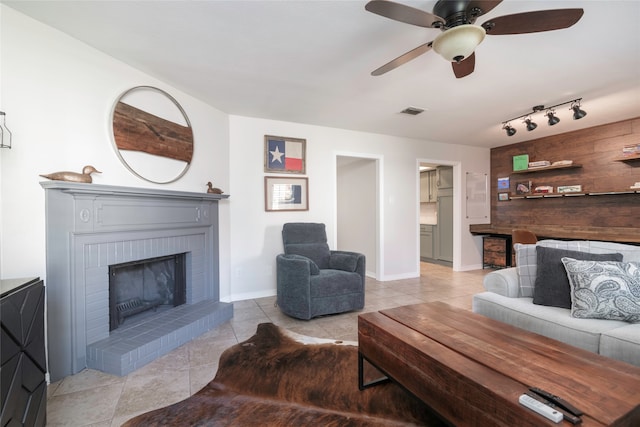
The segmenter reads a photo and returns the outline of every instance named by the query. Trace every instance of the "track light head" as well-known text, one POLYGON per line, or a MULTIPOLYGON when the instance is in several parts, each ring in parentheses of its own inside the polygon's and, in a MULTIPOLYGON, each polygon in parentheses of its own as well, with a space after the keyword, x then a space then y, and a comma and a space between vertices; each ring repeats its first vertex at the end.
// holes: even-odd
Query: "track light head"
POLYGON ((548 125, 551 126, 552 126, 558 123, 561 120, 554 114, 556 113, 552 110, 549 110, 546 115, 548 118, 548 125))
POLYGON ((537 124, 531 121, 531 118, 528 118, 524 120, 524 123, 526 123, 526 127, 527 131, 531 131, 537 128, 537 124))
POLYGON ((579 102, 575 103, 575 101, 570 108, 574 111, 573 118, 574 120, 578 120, 582 118, 588 114, 585 111, 580 109, 580 104, 579 102))
POLYGON ((502 130, 503 128, 506 132, 507 136, 513 136, 517 132, 515 128, 514 128, 509 124, 503 124, 502 130))

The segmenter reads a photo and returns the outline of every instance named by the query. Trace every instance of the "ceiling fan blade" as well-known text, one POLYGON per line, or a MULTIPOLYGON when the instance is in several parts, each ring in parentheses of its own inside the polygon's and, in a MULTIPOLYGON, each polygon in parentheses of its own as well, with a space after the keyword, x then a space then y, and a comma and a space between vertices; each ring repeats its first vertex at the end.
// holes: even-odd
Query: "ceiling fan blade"
POLYGON ((467 11, 471 11, 475 8, 480 9, 481 13, 478 16, 484 15, 500 4, 503 0, 473 0, 469 2, 466 8, 467 11))
POLYGON ((452 66, 454 74, 455 74, 456 78, 461 78, 465 77, 473 72, 475 67, 475 51, 474 53, 462 61, 458 63, 452 61, 452 66))
POLYGON ((487 30, 487 35, 498 35, 519 34, 541 32, 567 28, 576 23, 582 16, 584 12, 583 9, 558 9, 554 10, 549 10, 535 11, 497 17, 489 20, 481 25, 487 30))
POLYGON ((365 6, 366 10, 384 17, 398 21, 422 27, 433 28, 435 23, 440 23, 444 24, 444 19, 419 9, 397 3, 387 0, 370 0, 365 6))
POLYGON ((378 76, 386 73, 402 65, 431 50, 433 41, 423 44, 412 50, 407 52, 391 61, 375 70, 370 74, 373 76, 378 76))

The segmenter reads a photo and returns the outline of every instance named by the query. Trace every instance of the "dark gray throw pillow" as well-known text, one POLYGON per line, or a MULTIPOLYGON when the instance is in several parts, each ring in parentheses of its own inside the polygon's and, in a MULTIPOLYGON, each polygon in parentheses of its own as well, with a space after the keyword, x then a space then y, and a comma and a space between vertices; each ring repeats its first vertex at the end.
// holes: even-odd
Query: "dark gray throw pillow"
POLYGON ((622 261, 623 255, 619 253, 605 254, 596 254, 584 252, 536 246, 537 268, 537 273, 534 287, 533 300, 533 304, 566 308, 571 308, 571 290, 567 274, 561 259, 564 257, 587 261, 622 261))

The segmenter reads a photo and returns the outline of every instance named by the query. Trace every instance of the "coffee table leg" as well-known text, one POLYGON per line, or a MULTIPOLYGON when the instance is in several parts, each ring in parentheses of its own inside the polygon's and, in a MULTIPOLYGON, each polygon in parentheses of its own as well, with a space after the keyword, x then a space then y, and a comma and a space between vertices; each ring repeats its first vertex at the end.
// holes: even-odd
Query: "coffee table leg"
MULTIPOLYGON (((358 352, 358 385, 360 390, 363 390, 369 387, 373 386, 390 381, 390 378, 387 376, 383 376, 377 379, 370 381, 366 383, 364 381, 364 360, 366 359, 361 352, 358 352)), ((366 361, 379 370, 376 365, 368 360, 366 361)))

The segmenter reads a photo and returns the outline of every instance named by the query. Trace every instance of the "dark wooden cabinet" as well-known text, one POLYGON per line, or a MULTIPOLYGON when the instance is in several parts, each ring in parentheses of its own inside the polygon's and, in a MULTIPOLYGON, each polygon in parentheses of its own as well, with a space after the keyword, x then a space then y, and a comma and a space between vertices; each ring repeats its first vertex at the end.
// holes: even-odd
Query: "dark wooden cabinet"
POLYGON ((503 268, 511 266, 512 261, 511 248, 511 236, 483 236, 483 268, 488 267, 496 267, 503 268))
POLYGON ((38 278, 29 279, 1 280, 0 315, 1 336, 0 341, 0 391, 2 407, 0 417, 0 426, 44 426, 46 422, 46 367, 44 321, 44 283, 38 278))

